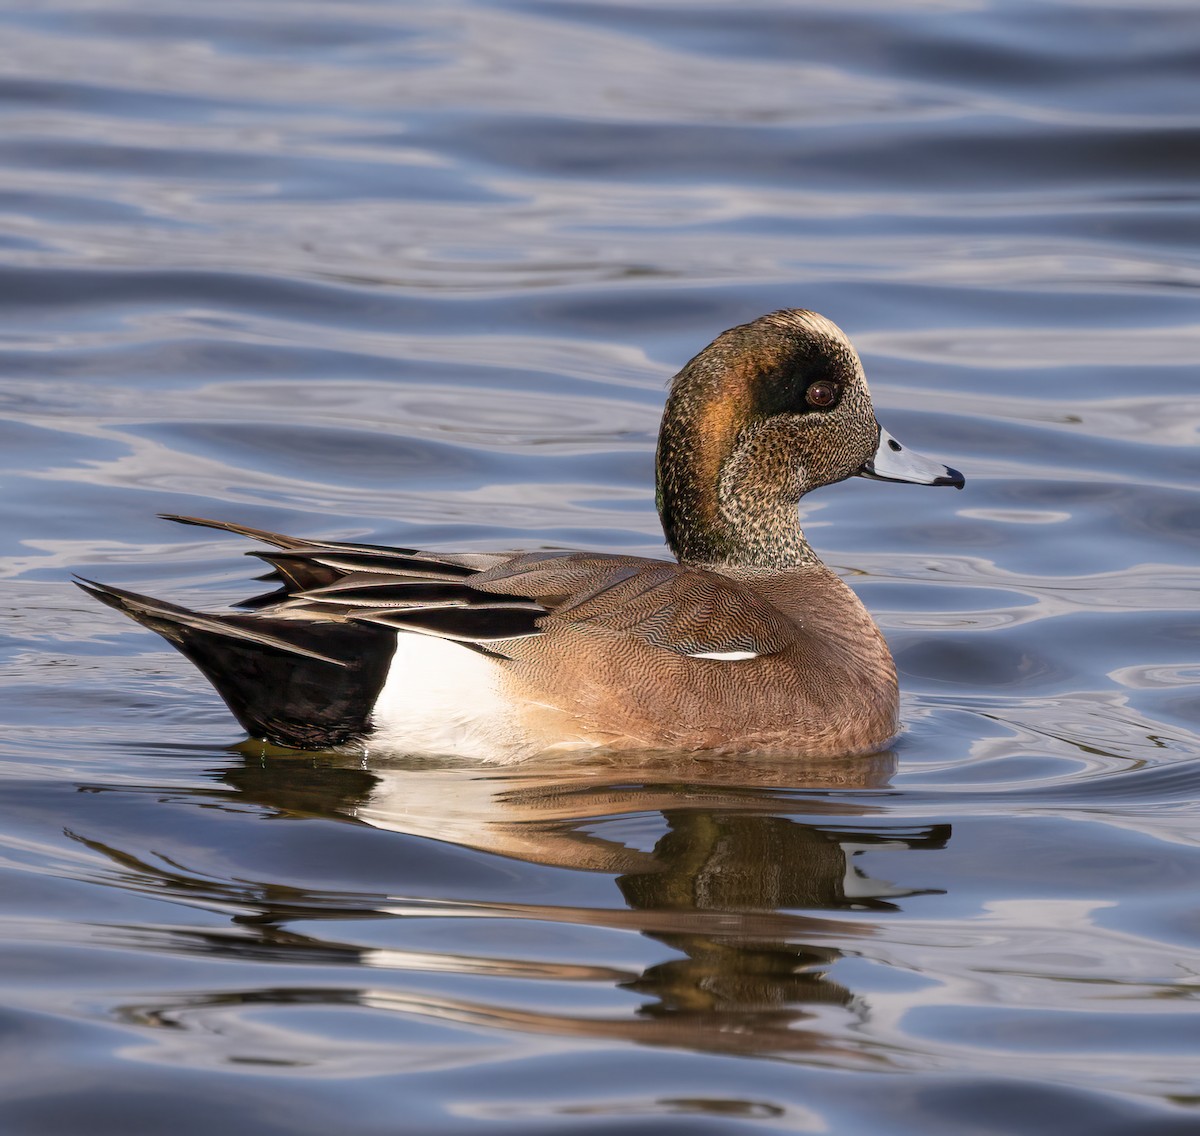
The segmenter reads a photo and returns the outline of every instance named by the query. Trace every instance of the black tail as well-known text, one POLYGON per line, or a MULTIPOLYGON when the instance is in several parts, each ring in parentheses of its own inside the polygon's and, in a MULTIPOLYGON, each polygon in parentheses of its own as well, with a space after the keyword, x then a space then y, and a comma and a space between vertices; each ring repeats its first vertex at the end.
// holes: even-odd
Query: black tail
POLYGON ((280 745, 311 749, 327 748, 361 736, 370 730, 372 709, 385 680, 395 644, 395 632, 383 627, 351 621, 340 622, 196 612, 159 600, 82 579, 75 581, 85 591, 166 638, 203 672, 242 726, 252 735, 280 745))

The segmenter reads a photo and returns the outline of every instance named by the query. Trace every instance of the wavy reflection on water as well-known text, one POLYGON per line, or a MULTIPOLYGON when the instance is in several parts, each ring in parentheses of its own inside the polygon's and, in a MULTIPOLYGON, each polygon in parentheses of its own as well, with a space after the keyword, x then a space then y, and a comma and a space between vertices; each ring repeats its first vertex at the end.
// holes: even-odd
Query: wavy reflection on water
MULTIPOLYGON (((96 857, 84 872, 100 883, 206 913, 207 926, 113 922, 95 928, 93 943, 134 955, 197 960, 184 987, 172 983, 154 998, 105 995, 100 1013, 134 1031, 138 1061, 218 1066, 247 1061, 324 1077, 456 1067, 481 1061, 480 1031, 603 1046, 619 1042, 711 1053, 753 1055, 852 1070, 902 1070, 918 1059, 1020 1076, 1035 1068, 1073 1080, 1132 1086, 1152 1067, 1163 1085, 1187 1079, 1188 1000, 1200 968, 1200 954, 1108 923, 1109 901, 1070 897, 1073 862, 1115 845, 1127 794, 1083 798, 1074 819, 1104 829, 1031 876, 1027 866, 1051 850, 1035 816, 1070 809, 1070 794, 1030 799, 1021 847, 1005 877, 1022 890, 978 909, 958 883, 978 874, 981 828, 1020 816, 993 792, 949 804, 962 818, 954 824, 920 819, 933 806, 944 816, 951 798, 895 792, 892 756, 808 770, 804 788, 784 789, 780 765, 756 761, 748 772, 689 758, 483 771, 428 759, 372 765, 351 757, 309 759, 253 752, 221 770, 214 789, 89 790, 95 829, 112 829, 105 816, 172 800, 177 823, 161 830, 150 858, 76 829, 72 837, 96 857), (448 885, 464 897, 444 896, 456 846, 513 864, 503 893, 549 892, 543 902, 481 897, 467 872, 448 885), (279 835, 245 841, 219 856, 252 859, 216 870, 211 851, 199 853, 199 818, 214 809, 242 828, 268 820, 279 835), (287 864, 316 839, 321 844, 326 886, 317 891, 258 874, 253 846, 287 864), (1103 1040, 1113 997, 1138 1006, 1121 1028, 1145 1039, 1145 1058, 1135 1061, 1103 1040), (380 885, 397 870, 428 891, 343 891, 337 881, 360 879, 363 852, 378 859, 380 885), (545 868, 596 878, 599 903, 573 904, 545 868), (252 977, 265 966, 278 974, 267 987, 252 977), (984 1033, 960 1035, 968 1012, 984 1033), (355 838, 344 846, 330 822, 355 838), (1018 1006, 1002 992, 1023 989, 1018 1006)), ((1136 878, 1146 846, 1135 824, 1113 869, 1136 878)))
MULTIPOLYGON (((877 933, 862 914, 892 912, 922 889, 874 879, 857 865, 857 856, 874 847, 918 851, 945 848, 950 826, 871 823, 872 807, 806 796, 805 810, 825 818, 818 824, 781 814, 796 806, 776 786, 785 763, 756 762, 757 769, 724 770, 697 758, 517 770, 498 775, 424 762, 368 769, 353 761, 297 768, 297 759, 251 756, 222 776, 238 793, 220 808, 259 806, 278 816, 354 820, 406 836, 456 841, 473 849, 546 866, 611 875, 624 907, 452 901, 432 897, 304 895, 244 881, 239 887, 207 881, 164 852, 151 862, 75 834, 116 866, 121 886, 176 893, 189 904, 239 908, 228 930, 110 928, 107 939, 137 950, 199 952, 237 960, 307 967, 359 967, 375 977, 372 986, 317 985, 260 992, 208 991, 173 1003, 115 1007, 113 1012, 138 1027, 183 1029, 202 1034, 238 1027, 224 1020, 260 1006, 353 1006, 478 1027, 749 1054, 815 1053, 852 1066, 861 1061, 843 1035, 862 1020, 864 1009, 827 971, 844 954, 838 945, 877 933), (645 936, 668 954, 640 969, 497 955, 522 924, 599 928, 645 936), (487 920, 493 927, 489 955, 352 944, 358 920, 430 920, 435 923, 487 920), (549 1001, 556 1006, 576 1004, 575 984, 602 985, 582 1001, 592 1012, 529 1009, 542 997, 524 989, 516 1002, 455 997, 429 982, 437 974, 493 980, 559 984, 549 1001), (328 926, 349 933, 350 942, 328 937, 328 926), (406 975, 425 975, 417 988, 403 986, 406 975)), ((809 771, 814 781, 835 788, 885 784, 893 765, 890 754, 809 771)), ((307 1067, 317 1061, 302 1038, 266 1047, 251 1025, 242 1045, 254 1038, 260 1058, 307 1067)))

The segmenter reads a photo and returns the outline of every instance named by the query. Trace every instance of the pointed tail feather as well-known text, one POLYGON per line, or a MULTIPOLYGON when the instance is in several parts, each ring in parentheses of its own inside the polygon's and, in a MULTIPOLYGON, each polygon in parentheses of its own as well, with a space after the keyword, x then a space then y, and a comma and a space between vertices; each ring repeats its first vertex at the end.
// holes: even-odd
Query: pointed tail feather
POLYGON ((328 748, 369 732, 373 706, 385 681, 395 645, 395 631, 365 623, 275 619, 235 614, 207 614, 88 580, 76 580, 81 589, 166 638, 202 671, 243 727, 253 736, 264 737, 277 744, 302 748, 328 748))
POLYGON ((302 539, 234 523, 190 516, 163 513, 158 515, 162 519, 186 525, 209 528, 244 536, 270 544, 282 549, 293 549, 323 547, 330 547, 326 542, 302 539))
POLYGON ((345 666, 344 662, 281 637, 267 633, 229 616, 206 615, 160 600, 78 577, 73 581, 83 590, 107 605, 123 612, 178 646, 182 643, 185 630, 204 632, 234 639, 241 639, 272 649, 303 656, 336 666, 345 666))
MULTIPOLYGON (((232 522, 180 515, 162 513, 157 515, 162 519, 186 525, 209 528, 244 536, 289 551, 303 551, 314 553, 324 550, 341 550, 366 554, 377 553, 415 557, 422 559, 437 559, 410 549, 365 543, 334 541, 306 538, 299 538, 232 522)), ((452 556, 452 562, 460 559, 452 556)))

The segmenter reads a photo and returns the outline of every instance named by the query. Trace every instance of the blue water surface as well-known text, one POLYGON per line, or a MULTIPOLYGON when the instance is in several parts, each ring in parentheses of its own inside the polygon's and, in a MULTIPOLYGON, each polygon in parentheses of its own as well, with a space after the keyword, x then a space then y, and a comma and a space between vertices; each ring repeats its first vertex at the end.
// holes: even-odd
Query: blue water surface
POLYGON ((199 1134, 879 1133, 888 1136, 1152 1136, 1200 1131, 1200 448, 1200 14, 1192 0, 644 0, 341 0, 12 0, 0 9, 0 1121, 5 1136, 199 1134), (818 309, 849 331, 863 356, 880 418, 897 438, 966 472, 964 494, 853 481, 804 500, 806 533, 879 618, 900 668, 906 731, 891 752, 851 761, 590 758, 485 766, 397 756, 290 755, 247 749, 222 702, 169 646, 73 589, 73 571, 205 607, 242 597, 260 568, 237 539, 157 521, 160 511, 205 515, 314 536, 458 549, 576 546, 659 554, 652 453, 666 380, 723 328, 788 305, 818 309))

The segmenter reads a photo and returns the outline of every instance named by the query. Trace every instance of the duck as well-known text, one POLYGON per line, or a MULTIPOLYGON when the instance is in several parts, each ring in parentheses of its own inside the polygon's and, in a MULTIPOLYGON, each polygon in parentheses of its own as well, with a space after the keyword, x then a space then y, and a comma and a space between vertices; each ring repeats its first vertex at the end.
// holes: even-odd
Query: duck
POLYGON ((221 613, 204 613, 77 576, 80 588, 165 638, 200 669, 251 738, 289 749, 319 750, 343 747, 507 761, 556 750, 661 751, 824 758, 880 752, 900 731, 896 665, 880 630, 857 595, 815 552, 802 531, 798 505, 805 493, 851 478, 963 488, 963 474, 906 448, 878 424, 860 357, 840 327, 812 310, 783 309, 727 330, 690 360, 670 382, 656 452, 656 502, 671 559, 579 550, 447 553, 289 536, 227 521, 162 513, 164 519, 252 538, 274 588, 221 613))

